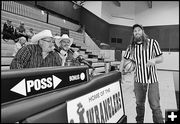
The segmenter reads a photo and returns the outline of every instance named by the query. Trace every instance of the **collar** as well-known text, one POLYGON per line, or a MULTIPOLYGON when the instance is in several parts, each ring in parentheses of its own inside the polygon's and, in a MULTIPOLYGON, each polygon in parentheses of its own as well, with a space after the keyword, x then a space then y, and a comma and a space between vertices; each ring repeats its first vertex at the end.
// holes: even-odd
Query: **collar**
POLYGON ((66 58, 67 56, 67 52, 63 50, 62 50, 57 54, 59 54, 61 58, 66 58))
POLYGON ((144 42, 135 42, 135 44, 140 45, 144 42))

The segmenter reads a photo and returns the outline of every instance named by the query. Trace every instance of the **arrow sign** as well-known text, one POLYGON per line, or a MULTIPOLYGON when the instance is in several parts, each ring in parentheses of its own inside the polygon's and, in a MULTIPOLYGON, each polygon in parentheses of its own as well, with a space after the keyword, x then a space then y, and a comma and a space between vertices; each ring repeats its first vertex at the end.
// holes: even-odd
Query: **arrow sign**
MULTIPOLYGON (((26 86, 26 82, 24 78, 22 81, 21 81, 12 88, 11 87, 10 91, 20 94, 24 96, 27 96, 26 86)), ((54 89, 59 85, 62 80, 62 79, 59 78, 53 75, 52 74, 53 82, 53 89, 54 89)), ((29 88, 32 88, 34 86, 32 81, 32 87, 29 88)))
POLYGON ((27 96, 26 87, 25 83, 25 79, 24 79, 12 88, 9 90, 11 91, 22 95, 27 96))
POLYGON ((57 77, 53 75, 52 74, 53 80, 53 89, 55 89, 62 80, 57 77))

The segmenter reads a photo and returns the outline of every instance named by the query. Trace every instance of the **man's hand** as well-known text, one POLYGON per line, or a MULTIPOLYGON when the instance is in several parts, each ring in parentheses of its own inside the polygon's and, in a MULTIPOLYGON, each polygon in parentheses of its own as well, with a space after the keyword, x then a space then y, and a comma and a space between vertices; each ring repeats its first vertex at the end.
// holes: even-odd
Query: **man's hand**
POLYGON ((148 60, 146 64, 147 66, 148 67, 152 65, 158 64, 163 62, 163 55, 161 55, 152 59, 148 60))
POLYGON ((156 64, 156 60, 154 59, 150 59, 152 60, 148 60, 146 64, 148 66, 146 67, 152 66, 156 64))
POLYGON ((123 69, 124 70, 120 71, 122 75, 125 75, 131 72, 127 72, 123 69))

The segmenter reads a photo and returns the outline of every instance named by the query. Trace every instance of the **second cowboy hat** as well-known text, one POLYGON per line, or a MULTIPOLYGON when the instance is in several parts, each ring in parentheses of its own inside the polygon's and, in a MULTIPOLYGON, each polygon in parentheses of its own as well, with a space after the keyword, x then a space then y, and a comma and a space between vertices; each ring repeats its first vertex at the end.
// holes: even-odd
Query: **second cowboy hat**
POLYGON ((55 40, 56 45, 59 47, 60 46, 59 41, 60 43, 63 39, 67 39, 70 40, 70 47, 73 43, 73 38, 68 38, 70 37, 66 34, 64 34, 60 37, 61 36, 54 36, 55 39, 59 39, 57 40, 55 40))
POLYGON ((39 40, 45 38, 49 38, 47 37, 53 38, 53 36, 50 30, 44 30, 34 35, 31 39, 32 43, 33 43, 37 44, 39 40))

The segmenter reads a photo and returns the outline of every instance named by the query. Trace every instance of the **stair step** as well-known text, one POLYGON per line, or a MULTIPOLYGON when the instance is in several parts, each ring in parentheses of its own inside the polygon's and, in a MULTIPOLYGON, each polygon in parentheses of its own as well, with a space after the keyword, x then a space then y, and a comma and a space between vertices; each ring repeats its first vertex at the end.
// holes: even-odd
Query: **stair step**
POLYGON ((96 55, 90 54, 89 53, 88 58, 98 58, 98 56, 96 55))
POLYGON ((89 52, 85 51, 85 54, 92 54, 92 52, 89 52))
POLYGON ((84 51, 85 51, 87 50, 83 48, 79 48, 79 50, 84 51))
POLYGON ((71 47, 80 48, 81 48, 81 46, 77 46, 76 44, 72 44, 71 47))

